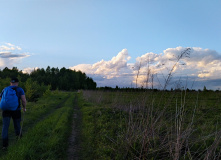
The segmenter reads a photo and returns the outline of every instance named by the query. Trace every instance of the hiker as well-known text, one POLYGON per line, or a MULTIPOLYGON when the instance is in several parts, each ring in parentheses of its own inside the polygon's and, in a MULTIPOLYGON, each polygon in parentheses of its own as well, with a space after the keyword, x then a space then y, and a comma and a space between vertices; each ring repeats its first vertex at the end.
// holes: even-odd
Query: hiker
POLYGON ((14 127, 17 138, 21 137, 21 124, 20 126, 21 120, 21 105, 20 101, 22 101, 23 111, 24 113, 26 110, 26 99, 24 91, 21 87, 18 87, 19 81, 17 78, 12 78, 9 86, 3 89, 0 95, 0 108, 2 109, 3 125, 2 132, 3 148, 1 149, 7 149, 8 145, 8 131, 10 123, 10 120, 12 117, 13 121, 14 127), (6 103, 5 97, 8 97, 7 93, 11 93, 13 92, 15 97, 12 98, 14 99, 7 98, 11 100, 7 102, 6 103))

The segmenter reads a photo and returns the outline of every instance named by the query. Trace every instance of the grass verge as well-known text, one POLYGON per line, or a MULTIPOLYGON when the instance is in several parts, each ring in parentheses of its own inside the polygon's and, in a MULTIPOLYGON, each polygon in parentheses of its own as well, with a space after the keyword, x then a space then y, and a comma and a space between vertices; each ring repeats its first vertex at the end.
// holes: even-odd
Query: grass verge
POLYGON ((124 128, 125 128, 123 123, 118 123, 123 121, 124 117, 121 112, 115 111, 112 109, 108 107, 102 106, 97 106, 91 103, 85 101, 82 97, 83 96, 79 96, 79 105, 81 108, 82 113, 83 117, 82 122, 81 145, 82 151, 81 155, 81 159, 107 159, 105 160, 112 159, 124 159, 126 155, 122 154, 119 154, 119 152, 123 151, 124 148, 121 148, 117 147, 118 144, 121 140, 120 135, 124 128), (119 148, 116 151, 115 148, 119 148))

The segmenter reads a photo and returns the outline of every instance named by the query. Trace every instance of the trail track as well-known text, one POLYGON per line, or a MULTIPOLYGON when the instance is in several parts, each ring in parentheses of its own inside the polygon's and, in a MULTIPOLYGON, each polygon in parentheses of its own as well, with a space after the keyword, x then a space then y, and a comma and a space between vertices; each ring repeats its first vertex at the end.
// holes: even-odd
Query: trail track
POLYGON ((78 160, 80 159, 79 152, 80 151, 79 138, 77 137, 80 137, 80 131, 82 116, 80 109, 78 105, 78 101, 77 94, 74 99, 74 107, 73 120, 71 128, 72 128, 71 134, 68 141, 68 146, 69 144, 68 151, 68 160, 78 160))

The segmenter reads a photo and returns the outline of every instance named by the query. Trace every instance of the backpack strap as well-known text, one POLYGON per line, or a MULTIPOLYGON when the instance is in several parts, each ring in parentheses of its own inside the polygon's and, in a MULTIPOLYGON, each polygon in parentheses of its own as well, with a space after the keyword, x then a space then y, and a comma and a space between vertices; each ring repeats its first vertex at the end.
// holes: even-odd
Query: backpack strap
POLYGON ((17 98, 18 96, 18 101, 19 105, 18 105, 17 109, 20 108, 20 100, 19 95, 17 89, 19 87, 16 86, 11 88, 14 90, 15 90, 16 94, 17 98))

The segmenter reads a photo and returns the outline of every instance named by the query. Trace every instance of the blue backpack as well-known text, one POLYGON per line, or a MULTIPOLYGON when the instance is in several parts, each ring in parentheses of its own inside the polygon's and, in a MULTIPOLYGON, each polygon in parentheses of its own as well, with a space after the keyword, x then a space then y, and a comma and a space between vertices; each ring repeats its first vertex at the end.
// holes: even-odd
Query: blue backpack
POLYGON ((9 86, 10 87, 6 87, 3 92, 0 103, 0 106, 1 110, 6 111, 4 110, 9 110, 13 111, 17 110, 17 109, 19 106, 19 99, 17 95, 17 87, 13 87, 9 86))

